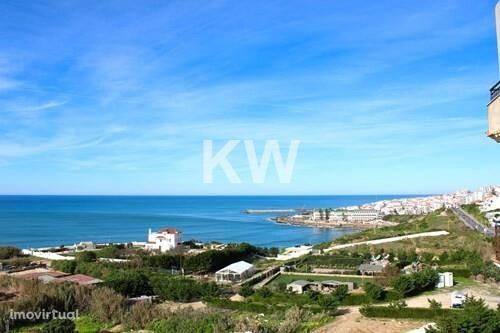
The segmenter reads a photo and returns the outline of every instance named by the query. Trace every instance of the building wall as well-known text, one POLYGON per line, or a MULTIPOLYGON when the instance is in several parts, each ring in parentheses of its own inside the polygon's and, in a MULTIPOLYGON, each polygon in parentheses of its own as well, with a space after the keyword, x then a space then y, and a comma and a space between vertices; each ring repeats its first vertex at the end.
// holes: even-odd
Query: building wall
POLYGON ((500 140, 500 98, 497 98, 491 102, 488 106, 488 120, 489 126, 488 131, 488 135, 499 135, 497 141, 500 140))
POLYGON ((146 249, 151 250, 159 250, 163 252, 169 251, 175 249, 181 241, 181 234, 179 233, 152 232, 149 232, 148 237, 148 244, 146 245, 146 249))

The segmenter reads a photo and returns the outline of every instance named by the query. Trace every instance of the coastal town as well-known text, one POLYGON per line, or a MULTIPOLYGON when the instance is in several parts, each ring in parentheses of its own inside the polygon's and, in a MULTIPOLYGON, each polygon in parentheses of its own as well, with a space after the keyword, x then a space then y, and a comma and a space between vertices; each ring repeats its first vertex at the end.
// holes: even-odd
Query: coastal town
POLYGON ((500 333, 500 80, 500 0, 382 1, 91 1, 73 0, 11 1, 0 1, 0 333, 500 333))
MULTIPOLYGON (((407 331, 440 325, 438 314, 451 320, 471 307, 484 306, 483 312, 493 311, 500 302, 499 284, 500 280, 500 240, 469 226, 455 210, 474 207, 480 216, 487 220, 488 214, 499 210, 499 186, 490 186, 476 191, 462 191, 446 195, 382 201, 341 209, 343 220, 350 211, 352 221, 367 219, 372 210, 388 224, 379 227, 377 233, 363 228, 326 244, 306 244, 281 249, 256 247, 249 244, 226 244, 183 239, 183 230, 168 227, 157 230, 145 230, 144 239, 135 242, 98 244, 91 241, 83 241, 72 245, 32 249, 18 249, 11 247, 0 247, 0 310, 30 296, 26 291, 36 285, 49 294, 63 288, 72 292, 78 300, 83 289, 93 298, 81 302, 99 301, 100 305, 80 308, 77 303, 70 309, 84 312, 84 323, 74 320, 77 325, 86 325, 90 320, 97 329, 88 333, 100 333, 105 325, 112 325, 119 332, 148 328, 155 333, 154 325, 171 320, 183 321, 190 318, 183 309, 190 308, 194 317, 208 314, 219 321, 222 312, 229 311, 235 316, 244 315, 245 322, 231 321, 227 332, 238 332, 237 327, 242 327, 251 332, 261 332, 271 327, 278 332, 283 323, 279 317, 292 315, 292 311, 306 311, 294 324, 295 332, 313 332, 302 330, 304 321, 318 333, 345 329, 345 320, 339 319, 348 316, 350 329, 363 330, 373 326, 396 332, 403 327, 407 331), (120 312, 139 320, 136 313, 152 312, 138 324, 102 311, 102 307, 119 307, 120 312), (393 316, 399 318, 397 323, 390 324, 382 320, 393 316), (276 308, 275 304, 282 304, 295 310, 276 308), (166 308, 171 315, 165 317, 166 308)), ((4 325, 16 325, 16 321, 6 320, 4 325)), ((323 218, 316 209, 312 216, 323 218)), ((56 306, 57 311, 65 310, 56 306)))
POLYGON ((488 219, 490 227, 494 227, 496 220, 500 214, 500 186, 492 186, 483 187, 475 191, 465 190, 447 194, 428 196, 421 196, 378 201, 357 206, 351 206, 339 208, 332 208, 326 207, 308 210, 304 210, 297 214, 282 216, 275 218, 277 222, 284 223, 336 228, 341 227, 377 227, 394 225, 391 222, 384 220, 384 216, 399 215, 422 215, 430 213, 440 209, 448 209, 471 205, 476 205, 480 211, 485 213, 485 218, 488 219))

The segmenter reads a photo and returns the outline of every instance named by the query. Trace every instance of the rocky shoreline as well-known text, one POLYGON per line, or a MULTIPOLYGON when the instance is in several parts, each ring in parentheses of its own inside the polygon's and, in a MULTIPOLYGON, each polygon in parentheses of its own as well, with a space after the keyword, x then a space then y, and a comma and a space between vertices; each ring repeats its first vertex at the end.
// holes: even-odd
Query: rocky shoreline
POLYGON ((318 221, 313 221, 305 219, 301 219, 286 217, 279 217, 271 219, 277 223, 291 225, 312 227, 316 228, 333 229, 368 229, 372 228, 392 226, 397 225, 397 223, 386 221, 381 220, 369 222, 344 222, 318 221))

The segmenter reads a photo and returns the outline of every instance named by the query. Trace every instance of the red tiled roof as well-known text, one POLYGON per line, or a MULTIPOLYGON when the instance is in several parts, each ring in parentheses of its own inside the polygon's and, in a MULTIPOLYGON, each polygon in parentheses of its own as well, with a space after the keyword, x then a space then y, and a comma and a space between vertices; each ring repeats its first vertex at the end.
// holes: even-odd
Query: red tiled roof
POLYGON ((28 279, 37 279, 41 276, 48 276, 56 278, 63 277, 69 274, 66 273, 57 271, 53 271, 49 269, 42 269, 38 268, 36 269, 31 269, 23 271, 12 273, 9 275, 14 276, 19 278, 28 279))
POLYGON ((162 229, 159 231, 160 233, 175 234, 180 234, 181 232, 180 230, 171 228, 165 228, 167 229, 162 229))
POLYGON ((74 274, 76 275, 72 275, 60 278, 57 280, 62 282, 66 281, 79 284, 80 285, 86 285, 95 284, 103 282, 103 281, 93 277, 81 274, 74 274))

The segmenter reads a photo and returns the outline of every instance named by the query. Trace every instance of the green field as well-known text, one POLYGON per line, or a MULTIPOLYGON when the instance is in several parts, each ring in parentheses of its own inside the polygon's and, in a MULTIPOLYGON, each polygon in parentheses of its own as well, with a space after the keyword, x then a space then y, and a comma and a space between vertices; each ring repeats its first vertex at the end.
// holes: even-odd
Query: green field
POLYGON ((362 285, 366 281, 374 280, 368 277, 358 276, 360 277, 346 277, 329 275, 307 275, 285 274, 281 274, 269 284, 270 287, 277 286, 283 284, 287 284, 299 280, 316 281, 320 281, 333 280, 341 282, 353 282, 358 285, 362 285))

